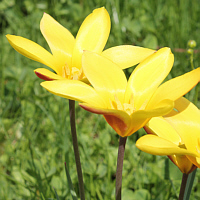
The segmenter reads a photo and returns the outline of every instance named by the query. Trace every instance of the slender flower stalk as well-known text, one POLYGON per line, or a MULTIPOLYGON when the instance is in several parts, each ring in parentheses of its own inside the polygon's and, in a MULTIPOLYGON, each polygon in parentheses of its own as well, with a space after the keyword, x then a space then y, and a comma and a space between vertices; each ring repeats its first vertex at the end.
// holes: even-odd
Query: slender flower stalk
POLYGON ((80 198, 81 200, 85 200, 84 185, 82 171, 81 165, 79 152, 78 145, 77 135, 76 131, 75 116, 75 101, 71 100, 69 100, 69 104, 70 120, 71 130, 72 140, 73 144, 74 152, 75 159, 77 172, 79 185, 80 198))
POLYGON ((188 174, 183 173, 181 186, 179 195, 179 199, 177 200, 183 200, 185 191, 188 178, 188 174))
POLYGON ((121 196, 122 182, 122 176, 123 164, 124 156, 125 148, 127 137, 121 137, 120 135, 119 140, 118 157, 117 162, 116 179, 116 200, 121 200, 121 196))
POLYGON ((179 195, 179 199, 177 200, 189 200, 190 198, 190 196, 194 180, 196 172, 197 169, 194 170, 194 171, 188 174, 183 173, 181 186, 179 195))

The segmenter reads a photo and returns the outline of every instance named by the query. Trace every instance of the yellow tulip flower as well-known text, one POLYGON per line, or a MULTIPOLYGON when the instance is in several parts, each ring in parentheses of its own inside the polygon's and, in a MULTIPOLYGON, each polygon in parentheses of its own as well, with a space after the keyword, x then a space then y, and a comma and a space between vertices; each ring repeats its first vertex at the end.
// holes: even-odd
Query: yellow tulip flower
POLYGON ((83 50, 87 50, 101 54, 119 65, 123 69, 134 65, 140 62, 156 51, 145 48, 128 45, 112 47, 104 51, 103 50, 107 41, 110 31, 110 18, 108 13, 104 7, 94 10, 83 22, 77 34, 76 38, 65 28, 56 21, 49 15, 45 13, 44 14, 41 20, 40 27, 41 31, 51 50, 52 54, 39 45, 32 41, 22 37, 13 35, 7 35, 6 37, 14 49, 23 55, 31 59, 41 63, 51 68, 54 72, 51 71, 45 68, 40 68, 35 70, 36 75, 40 78, 46 80, 70 79, 87 81, 84 73, 83 73, 81 61, 83 50))
POLYGON ((67 80, 47 81, 42 83, 41 85, 53 94, 81 102, 80 106, 86 110, 95 113, 104 115, 105 119, 118 134, 123 137, 129 136, 141 128, 153 117, 166 115, 168 113, 173 109, 175 100, 176 100, 186 93, 199 82, 200 72, 200 68, 168 81, 161 85, 162 81, 166 78, 172 67, 174 58, 169 48, 162 48, 139 64, 132 73, 128 81, 127 80, 125 74, 121 68, 110 60, 100 55, 93 52, 85 51, 82 58, 82 66, 85 74, 92 86, 86 84, 80 81, 72 80, 71 81, 67 80))
POLYGON ((196 106, 183 97, 175 101, 175 108, 170 113, 163 117, 158 117, 152 118, 144 128, 148 134, 148 135, 143 136, 137 140, 136 145, 139 149, 145 152, 155 155, 167 155, 171 159, 174 164, 178 166, 182 173, 186 173, 187 174, 193 171, 196 167, 200 168, 200 111, 196 106))

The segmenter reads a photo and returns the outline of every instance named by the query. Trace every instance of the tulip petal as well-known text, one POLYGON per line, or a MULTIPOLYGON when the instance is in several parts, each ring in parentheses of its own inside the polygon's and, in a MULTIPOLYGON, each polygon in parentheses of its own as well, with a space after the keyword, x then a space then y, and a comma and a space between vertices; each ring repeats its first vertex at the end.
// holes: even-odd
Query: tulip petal
POLYGON ((105 118, 108 123, 121 137, 123 137, 127 135, 127 130, 128 132, 131 123, 130 116, 125 112, 121 110, 108 109, 100 107, 95 107, 88 104, 82 103, 81 102, 80 106, 86 110, 93 113, 100 114, 104 115, 105 118))
POLYGON ((62 80, 46 81, 41 83, 41 86, 48 90, 50 92, 58 96, 60 96, 69 99, 81 102, 86 102, 92 105, 97 106, 104 106, 104 103, 102 99, 96 92, 93 88, 86 84, 80 81, 74 80, 70 80, 64 79, 66 80, 62 80))
POLYGON ((193 152, 190 151, 186 149, 178 147, 178 146, 170 141, 159 137, 154 135, 148 134, 150 135, 147 135, 143 136, 136 141, 136 147, 141 150, 147 153, 155 155, 175 155, 173 154, 180 155, 189 155, 194 156, 193 152))
POLYGON ((173 55, 170 50, 169 48, 163 48, 158 51, 152 55, 150 56, 137 66, 131 75, 129 79, 125 96, 125 101, 127 101, 130 99, 131 95, 133 95, 135 108, 138 109, 142 106, 148 102, 154 92, 160 84, 163 81, 170 71, 172 67, 174 59, 173 55))
POLYGON ((154 105, 161 100, 166 98, 174 101, 186 94, 189 91, 199 82, 200 78, 200 68, 198 68, 182 75, 172 79, 164 83, 157 89, 149 103, 148 107, 154 105))
POLYGON ((122 102, 123 102, 125 89, 126 89, 127 81, 126 77, 122 69, 119 68, 116 64, 104 57, 92 52, 86 51, 83 54, 82 65, 83 63, 83 70, 90 83, 92 84, 96 91, 98 91, 101 96, 110 104, 110 101, 114 101, 114 95, 117 95, 117 98, 122 102))
POLYGON ((176 101, 175 102, 175 110, 167 115, 165 118, 173 127, 177 131, 184 142, 185 145, 187 149, 195 152, 199 151, 200 153, 200 112, 198 108, 196 106, 186 99, 182 97, 176 101))
MULTIPOLYGON (((71 61, 72 53, 75 42, 74 36, 65 28, 61 25, 49 15, 45 13, 44 14, 40 23, 40 27, 41 31, 47 42, 54 56, 55 56, 58 63, 56 64, 59 66, 64 66, 66 62, 69 65, 67 66, 71 66, 71 61)), ((63 72, 59 72, 60 76, 62 73, 63 72)))
MULTIPOLYGON (((174 106, 174 102, 169 100, 164 100, 163 102, 157 105, 158 106, 151 110, 140 110, 133 112, 133 114, 131 116, 131 122, 132 120, 131 126, 131 130, 128 131, 128 132, 130 135, 146 125, 146 124, 152 117, 156 117, 165 115, 170 112, 173 108, 174 106)), ((127 136, 129 136, 128 134, 127 136)))
POLYGON ((189 156, 187 154, 187 157, 193 164, 199 168, 200 168, 200 158, 199 157, 189 156))
POLYGON ((81 67, 81 59, 83 51, 84 50, 86 50, 99 53, 102 52, 103 48, 104 48, 108 38, 110 31, 110 18, 108 13, 104 7, 98 9, 96 9, 85 19, 80 28, 76 37, 76 41, 75 46, 73 51, 72 66, 80 69, 81 67))
POLYGON ((33 60, 41 63, 48 66, 57 72, 56 69, 55 65, 55 61, 52 54, 50 53, 45 49, 36 43, 32 41, 27 39, 20 36, 10 35, 6 35, 7 38, 12 47, 21 54, 33 60))
POLYGON ((44 68, 39 68, 35 70, 34 69, 35 74, 40 78, 47 81, 54 80, 66 79, 64 77, 60 76, 49 70, 44 68))
POLYGON ((187 157, 188 156, 182 155, 172 155, 168 156, 171 161, 179 168, 181 172, 187 174, 191 172, 196 168, 193 164, 187 157))
POLYGON ((122 69, 128 68, 137 64, 141 62, 149 56, 153 54, 156 51, 150 49, 137 46, 125 45, 121 45, 123 46, 118 46, 110 48, 102 52, 102 56, 103 56, 109 59, 120 66, 122 69))
POLYGON ((181 143, 181 139, 179 135, 173 127, 162 117, 153 117, 145 126, 144 128, 147 133, 149 134, 153 134, 158 136, 164 139, 168 140, 172 142, 178 146, 181 143))

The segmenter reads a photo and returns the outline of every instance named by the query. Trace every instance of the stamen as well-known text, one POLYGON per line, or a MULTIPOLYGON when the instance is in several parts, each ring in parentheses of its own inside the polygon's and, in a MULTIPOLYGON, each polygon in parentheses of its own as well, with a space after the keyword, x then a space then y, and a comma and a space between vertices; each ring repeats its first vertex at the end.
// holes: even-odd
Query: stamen
POLYGON ((134 111, 135 110, 133 106, 133 105, 126 103, 123 104, 124 109, 122 110, 126 111, 130 116, 134 111))
POLYGON ((62 67, 62 77, 69 79, 78 80, 82 78, 83 76, 83 72, 82 67, 79 71, 79 69, 75 67, 70 68, 67 64, 67 63, 64 64, 66 65, 62 67))
POLYGON ((115 102, 114 102, 110 100, 109 99, 110 103, 111 109, 117 109, 116 104, 114 105, 115 102))
POLYGON ((115 101, 117 105, 117 109, 119 110, 123 110, 123 107, 121 103, 116 94, 114 96, 115 101))
POLYGON ((129 98, 129 103, 123 103, 124 110, 130 115, 135 111, 134 103, 134 99, 133 94, 132 92, 130 99, 129 98))
POLYGON ((71 73, 70 70, 70 69, 67 63, 64 64, 66 65, 62 67, 62 77, 67 78, 69 77, 71 73))
POLYGON ((110 100, 110 103, 111 109, 122 110, 123 110, 123 107, 121 103, 116 94, 114 94, 114 101, 112 100, 110 100))
POLYGON ((74 80, 78 80, 80 73, 78 68, 74 67, 72 67, 71 78, 74 80))
POLYGON ((115 93, 114 96, 114 101, 111 101, 110 99, 110 103, 111 109, 113 109, 122 110, 126 112, 130 115, 135 111, 134 105, 133 102, 133 94, 132 97, 129 102, 132 102, 130 103, 123 103, 123 105, 115 93))

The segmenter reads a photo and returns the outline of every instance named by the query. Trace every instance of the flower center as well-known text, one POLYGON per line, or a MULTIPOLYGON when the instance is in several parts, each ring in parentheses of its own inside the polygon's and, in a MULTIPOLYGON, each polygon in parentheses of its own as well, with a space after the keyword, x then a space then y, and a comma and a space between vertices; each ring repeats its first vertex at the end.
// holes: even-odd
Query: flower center
POLYGON ((83 78, 83 72, 82 68, 80 69, 79 69, 75 67, 70 68, 67 64, 67 63, 64 64, 66 65, 62 67, 62 76, 65 78, 73 80, 79 80, 83 78))
POLYGON ((133 94, 131 97, 129 101, 129 103, 124 103, 122 104, 116 94, 114 96, 114 101, 110 101, 111 108, 114 109, 118 110, 122 110, 126 112, 130 115, 135 111, 133 99, 133 94))

